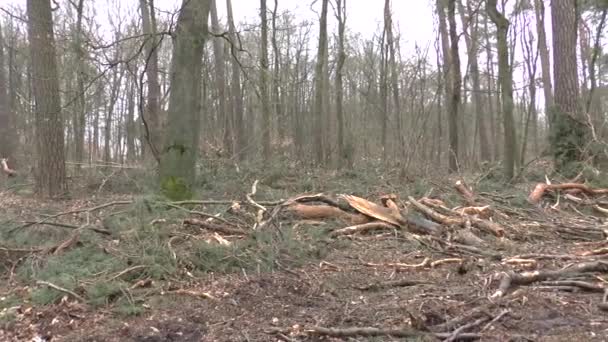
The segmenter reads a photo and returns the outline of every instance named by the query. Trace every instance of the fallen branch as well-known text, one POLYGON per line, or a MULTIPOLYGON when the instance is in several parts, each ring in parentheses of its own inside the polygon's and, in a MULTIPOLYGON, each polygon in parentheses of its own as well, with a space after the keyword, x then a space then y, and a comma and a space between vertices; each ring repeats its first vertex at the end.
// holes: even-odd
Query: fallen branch
POLYGON ((537 204, 541 199, 547 191, 551 191, 562 190, 566 191, 569 190, 575 190, 578 192, 582 192, 588 195, 595 196, 608 194, 608 189, 594 189, 587 186, 587 185, 576 183, 553 184, 539 183, 535 187, 528 197, 528 201, 533 204, 537 204))
MULTIPOLYGON (((417 338, 434 336, 434 337, 443 339, 451 336, 451 333, 430 333, 407 328, 399 329, 378 328, 372 327, 361 327, 339 328, 329 328, 316 326, 303 330, 310 334, 337 337, 371 337, 388 336, 406 338, 417 338)), ((464 333, 459 335, 459 339, 465 339, 470 340, 479 338, 480 334, 464 333)))
POLYGON ((192 225, 216 232, 218 232, 229 235, 243 235, 247 234, 243 230, 231 228, 219 225, 211 222, 199 220, 194 218, 184 219, 183 224, 192 225))
POLYGON ((583 273, 596 272, 608 272, 608 263, 600 261, 590 262, 577 264, 565 269, 554 271, 538 271, 518 273, 512 272, 504 272, 499 287, 495 293, 490 297, 493 298, 502 297, 511 287, 515 286, 528 285, 537 282, 571 276, 583 273))
POLYGON ((350 235, 360 233, 365 233, 374 230, 391 230, 397 228, 393 225, 380 221, 372 222, 356 225, 355 225, 335 230, 329 235, 333 237, 339 236, 350 235))
POLYGON ((504 236, 504 229, 498 224, 494 222, 473 216, 469 216, 456 218, 451 217, 441 214, 425 205, 417 201, 411 196, 408 199, 416 209, 428 217, 438 222, 448 226, 455 225, 466 227, 467 219, 476 227, 492 234, 498 237, 504 236))
POLYGON ((84 303, 86 300, 81 296, 72 291, 56 285, 52 283, 44 281, 37 281, 36 284, 39 285, 47 286, 48 287, 67 294, 84 303))
POLYGON ((357 288, 362 291, 373 290, 377 290, 386 288, 397 287, 407 287, 421 285, 427 285, 432 283, 422 281, 405 279, 400 280, 388 281, 375 283, 359 287, 357 288))
POLYGON ((457 340, 464 331, 478 326, 490 320, 490 318, 486 316, 478 319, 473 322, 469 323, 458 328, 451 334, 448 338, 444 339, 444 342, 452 342, 457 340))

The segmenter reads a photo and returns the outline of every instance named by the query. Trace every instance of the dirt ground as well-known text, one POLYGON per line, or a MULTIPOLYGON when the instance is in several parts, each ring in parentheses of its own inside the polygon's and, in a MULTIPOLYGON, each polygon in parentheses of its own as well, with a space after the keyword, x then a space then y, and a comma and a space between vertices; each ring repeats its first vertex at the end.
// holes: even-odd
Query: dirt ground
MULTIPOLYGON (((512 284, 503 296, 496 294, 504 274, 523 274, 527 271, 555 271, 575 268, 583 263, 598 262, 600 266, 605 262, 605 224, 599 213, 592 214, 580 205, 561 198, 558 206, 551 208, 558 199, 547 197, 543 208, 526 205, 514 207, 505 193, 479 194, 480 201, 494 210, 493 219, 502 225, 506 234, 501 238, 478 233, 483 238, 478 247, 468 249, 452 240, 458 228, 451 228, 439 239, 415 236, 395 230, 344 236, 326 241, 323 257, 296 268, 277 266, 274 272, 245 272, 226 274, 210 274, 192 279, 177 294, 150 290, 143 314, 122 318, 103 308, 93 310, 83 303, 68 297, 52 305, 40 306, 24 303, 12 309, 16 319, 0 324, 0 341, 268 341, 388 341, 411 340, 554 341, 608 341, 608 318, 602 308, 604 288, 608 282, 606 272, 584 271, 555 276, 521 285, 512 284), (327 332, 317 327, 340 329, 361 328, 395 329, 411 337, 349 335, 349 330, 327 332)), ((27 292, 27 288, 1 282, 0 294, 27 292)), ((531 187, 523 185, 516 195, 525 198, 531 187)), ((44 205, 32 200, 30 204, 15 200, 16 205, 44 205)), ((320 229, 312 225, 301 229, 320 229)))

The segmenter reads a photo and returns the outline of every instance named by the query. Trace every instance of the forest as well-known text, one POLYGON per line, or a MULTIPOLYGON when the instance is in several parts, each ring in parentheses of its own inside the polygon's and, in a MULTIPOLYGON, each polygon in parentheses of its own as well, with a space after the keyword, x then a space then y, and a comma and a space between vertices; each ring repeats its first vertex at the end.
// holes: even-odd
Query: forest
POLYGON ((605 341, 608 337, 608 195, 608 0, 423 0, 409 8, 400 1, 290 0, 3 0, 0 4, 0 341, 605 341), (378 19, 374 32, 354 14, 367 13, 378 19), (427 26, 412 31, 414 17, 429 18, 427 26), (420 32, 428 33, 428 41, 419 41, 420 32))

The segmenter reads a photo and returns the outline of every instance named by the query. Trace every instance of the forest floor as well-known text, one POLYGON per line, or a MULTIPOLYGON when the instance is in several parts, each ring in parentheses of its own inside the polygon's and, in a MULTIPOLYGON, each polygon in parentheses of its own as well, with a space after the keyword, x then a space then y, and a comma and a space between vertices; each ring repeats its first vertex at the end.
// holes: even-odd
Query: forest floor
POLYGON ((604 295, 608 282, 608 229, 601 211, 605 204, 599 194, 547 192, 538 205, 529 204, 527 198, 538 182, 544 182, 542 173, 507 187, 492 180, 489 173, 464 178, 475 198, 467 198, 453 188, 458 178, 422 179, 370 170, 366 172, 316 173, 289 168, 278 171, 224 172, 220 167, 203 174, 198 202, 171 202, 150 194, 145 181, 131 170, 100 170, 79 181, 83 186, 64 202, 35 200, 27 184, 5 183, 0 194, 0 341, 396 341, 400 340, 565 341, 608 341, 608 320, 604 295), (358 218, 372 216, 388 223, 400 214, 376 208, 361 197, 382 207, 381 196, 392 194, 387 208, 397 207, 403 216, 421 218, 432 234, 423 234, 411 224, 379 224, 366 231, 340 231, 358 218), (431 221, 448 220, 450 224, 433 225, 431 221))

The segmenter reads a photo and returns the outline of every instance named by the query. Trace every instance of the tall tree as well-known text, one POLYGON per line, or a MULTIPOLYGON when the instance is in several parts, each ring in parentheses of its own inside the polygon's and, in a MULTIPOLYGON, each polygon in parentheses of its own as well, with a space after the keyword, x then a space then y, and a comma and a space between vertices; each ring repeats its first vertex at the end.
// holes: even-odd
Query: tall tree
POLYGON ((14 157, 13 152, 15 144, 14 139, 15 139, 14 128, 12 124, 12 112, 9 99, 8 84, 8 79, 5 70, 4 40, 2 33, 2 28, 0 25, 0 158, 7 158, 11 159, 14 157))
POLYGON ((541 73, 543 88, 545 103, 545 113, 547 117, 546 119, 550 127, 552 120, 551 112, 554 105, 553 91, 549 53, 547 42, 545 26, 545 6, 544 4, 545 0, 535 0, 535 6, 534 4, 536 19, 536 25, 538 40, 538 46, 541 63, 541 73))
POLYGON ((157 31, 154 4, 153 0, 140 0, 140 7, 142 18, 143 31, 146 36, 145 49, 146 74, 147 82, 147 102, 144 115, 148 125, 145 138, 149 146, 152 150, 150 156, 155 157, 154 155, 161 144, 161 129, 160 106, 161 90, 159 80, 159 74, 158 53, 160 40, 157 36, 157 31))
MULTIPOLYGON (((221 37, 213 37, 213 50, 215 65, 215 81, 217 89, 218 103, 218 118, 223 118, 224 123, 223 128, 223 142, 224 148, 231 157, 233 153, 232 122, 232 116, 227 112, 226 97, 226 78, 224 50, 224 39, 221 37)), ((211 0, 211 21, 212 29, 215 34, 219 34, 221 31, 217 10, 217 0, 211 0)))
POLYGON ((36 190, 39 195, 47 197, 56 197, 64 194, 67 190, 65 160, 63 122, 61 112, 61 104, 52 12, 50 0, 27 0, 28 25, 28 35, 29 39, 33 82, 32 82, 35 106, 36 145, 37 149, 36 190))
POLYGON ((343 70, 346 58, 345 45, 346 8, 346 0, 336 0, 336 17, 338 21, 338 46, 337 55, 336 78, 336 110, 337 120, 338 148, 338 167, 340 168, 344 167, 346 163, 351 164, 352 162, 352 154, 347 151, 345 139, 346 125, 344 117, 343 102, 343 95, 344 91, 343 86, 343 70))
POLYGON ((454 172, 458 171, 458 159, 459 155, 458 136, 458 131, 459 113, 461 101, 461 76, 460 61, 458 43, 458 34, 456 25, 455 14, 456 0, 448 0, 448 14, 450 45, 450 50, 451 60, 449 66, 451 76, 450 79, 452 84, 451 88, 452 92, 449 101, 449 113, 448 118, 450 147, 449 160, 449 171, 454 172))
POLYGON ((231 84, 232 105, 236 140, 235 138, 236 148, 236 153, 241 161, 245 156, 245 150, 247 142, 244 121, 244 108, 242 91, 241 86, 241 71, 238 58, 239 58, 239 54, 238 54, 240 47, 237 46, 237 39, 236 28, 234 22, 231 0, 226 0, 227 10, 228 32, 231 43, 230 50, 232 55, 231 62, 232 69, 231 76, 232 77, 231 84))
POLYGON ((576 28, 577 14, 575 2, 570 0, 551 0, 551 7, 553 42, 554 77, 555 85, 555 104, 551 136, 556 168, 561 171, 566 172, 566 168, 572 163, 580 160, 583 154, 584 145, 587 138, 585 121, 581 108, 577 67, 577 32, 576 28))
POLYGON ((488 136, 488 128, 486 124, 486 117, 483 110, 483 100, 482 96, 480 76, 478 60, 479 38, 478 12, 474 11, 471 2, 467 0, 467 9, 465 10, 462 0, 458 0, 458 7, 463 25, 464 36, 467 49, 467 53, 472 84, 472 92, 473 102, 479 137, 480 157, 481 161, 489 161, 491 158, 491 148, 488 136))
POLYGON ((506 17, 497 9, 497 0, 487 0, 486 5, 486 10, 490 18, 497 28, 498 57, 499 73, 498 77, 501 91, 504 135, 503 165, 505 178, 508 182, 513 179, 516 159, 517 144, 516 143, 515 124, 513 114, 513 87, 512 72, 509 60, 509 56, 508 43, 507 39, 510 23, 506 17))
POLYGON ((172 198, 186 198, 191 196, 196 174, 196 164, 198 149, 200 121, 201 87, 202 58, 205 40, 208 33, 207 23, 210 9, 210 0, 183 0, 173 37, 173 47, 170 77, 172 88, 169 99, 168 121, 164 146, 160 158, 160 181, 161 189, 168 196, 172 198))
POLYGON ((78 0, 78 3, 70 2, 76 8, 77 16, 76 31, 73 45, 76 57, 76 91, 75 108, 73 118, 73 129, 75 148, 74 158, 78 162, 82 162, 84 158, 85 131, 86 121, 85 72, 85 51, 83 41, 84 32, 83 31, 83 20, 84 0, 78 0))
POLYGON ((399 87, 399 73, 396 56, 396 50, 393 32, 393 27, 391 11, 390 0, 385 0, 384 13, 385 26, 387 43, 389 51, 389 60, 391 76, 390 76, 392 92, 393 106, 394 104, 395 119, 399 145, 398 147, 401 155, 405 155, 405 142, 402 124, 402 120, 401 105, 399 87))
MULTIPOLYGON (((451 79, 451 71, 450 67, 451 63, 451 54, 450 50, 449 37, 446 14, 445 11, 445 0, 436 0, 436 9, 438 16, 439 37, 441 44, 441 52, 443 59, 441 62, 441 73, 443 77, 440 78, 442 82, 443 87, 438 89, 439 91, 443 91, 444 99, 443 104, 444 115, 449 116, 450 104, 452 97, 452 89, 453 85, 451 79)), ((439 134, 441 134, 441 120, 438 119, 439 134)), ((438 161, 440 163, 441 150, 441 146, 439 146, 438 161)), ((439 112, 441 118, 441 111, 440 113, 439 112)))
POLYGON ((324 117, 328 114, 324 112, 325 104, 327 100, 326 80, 328 52, 327 25, 328 0, 322 0, 322 8, 319 26, 319 40, 316 65, 315 70, 315 76, 314 119, 315 157, 316 163, 320 165, 325 161, 326 138, 325 133, 326 129, 325 125, 326 121, 324 117))
POLYGON ((268 90, 269 63, 268 58, 268 33, 267 10, 266 0, 260 0, 261 35, 262 42, 261 43, 260 62, 261 66, 260 77, 260 89, 262 105, 262 134, 263 154, 264 160, 269 160, 271 156, 271 109, 268 90))

